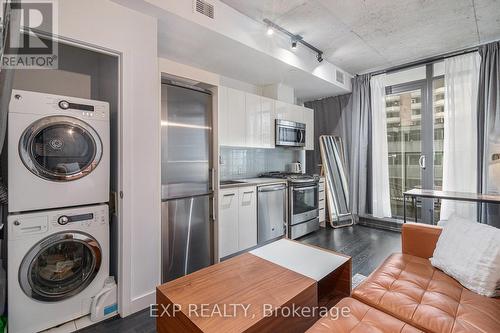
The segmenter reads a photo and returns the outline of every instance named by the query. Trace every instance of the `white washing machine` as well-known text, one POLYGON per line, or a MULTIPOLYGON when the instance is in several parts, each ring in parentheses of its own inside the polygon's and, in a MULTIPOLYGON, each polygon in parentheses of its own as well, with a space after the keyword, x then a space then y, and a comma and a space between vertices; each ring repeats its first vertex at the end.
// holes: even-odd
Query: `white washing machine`
POLYGON ((7 222, 8 234, 8 310, 9 332, 24 333, 34 333, 76 319, 89 313, 92 299, 103 287, 105 280, 109 274, 109 238, 108 205, 97 205, 75 208, 44 211, 33 213, 10 215, 7 222))
POLYGON ((8 202, 9 212, 19 212, 109 202, 110 140, 109 104, 105 102, 25 91, 13 90, 9 108, 8 127, 8 179, 9 195, 8 202))

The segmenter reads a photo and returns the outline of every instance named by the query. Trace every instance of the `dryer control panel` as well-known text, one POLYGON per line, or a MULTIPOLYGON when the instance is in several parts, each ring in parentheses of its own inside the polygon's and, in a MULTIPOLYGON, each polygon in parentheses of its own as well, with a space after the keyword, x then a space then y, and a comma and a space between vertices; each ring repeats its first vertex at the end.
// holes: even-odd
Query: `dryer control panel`
POLYGON ((74 102, 66 99, 58 100, 57 106, 62 110, 70 110, 79 113, 83 117, 93 118, 98 119, 103 119, 106 117, 106 113, 102 107, 98 104, 92 103, 93 104, 88 103, 86 104, 74 102))
POLYGON ((67 96, 47 94, 18 90, 13 90, 10 108, 10 112, 15 113, 50 115, 64 115, 76 117, 81 119, 109 121, 109 103, 102 101, 93 100, 67 96))

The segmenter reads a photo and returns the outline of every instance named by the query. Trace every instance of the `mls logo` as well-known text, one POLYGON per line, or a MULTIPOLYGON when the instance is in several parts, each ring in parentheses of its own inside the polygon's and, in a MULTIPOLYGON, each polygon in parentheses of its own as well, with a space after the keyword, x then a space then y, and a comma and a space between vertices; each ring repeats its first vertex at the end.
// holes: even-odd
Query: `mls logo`
POLYGON ((4 14, 5 30, 4 34, 5 42, 4 52, 1 63, 2 68, 26 69, 33 68, 41 69, 42 68, 53 69, 57 68, 57 43, 52 37, 56 34, 57 6, 57 2, 48 0, 30 0, 32 1, 12 2, 8 3, 4 14))

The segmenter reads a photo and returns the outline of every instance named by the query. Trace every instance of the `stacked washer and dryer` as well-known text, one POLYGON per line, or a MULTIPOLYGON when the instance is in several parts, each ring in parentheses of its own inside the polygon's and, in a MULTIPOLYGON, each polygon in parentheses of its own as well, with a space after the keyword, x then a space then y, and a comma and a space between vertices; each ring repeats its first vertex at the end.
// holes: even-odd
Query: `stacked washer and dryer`
POLYGON ((102 290, 109 273, 109 232, 108 213, 110 161, 110 128, 109 105, 105 102, 25 91, 13 90, 9 109, 8 128, 8 159, 9 215, 7 220, 8 310, 9 331, 19 333, 41 331, 86 315, 90 312, 92 299, 102 290))

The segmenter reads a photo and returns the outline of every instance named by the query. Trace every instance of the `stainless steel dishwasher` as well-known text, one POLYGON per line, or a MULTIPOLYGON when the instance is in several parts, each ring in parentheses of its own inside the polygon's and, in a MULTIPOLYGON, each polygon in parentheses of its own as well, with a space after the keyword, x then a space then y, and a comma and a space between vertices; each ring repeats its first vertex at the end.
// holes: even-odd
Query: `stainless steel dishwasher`
POLYGON ((266 185, 258 186, 258 199, 257 203, 258 219, 257 232, 259 245, 268 241, 282 236, 285 234, 286 222, 286 194, 287 184, 278 184, 276 185, 266 185))

